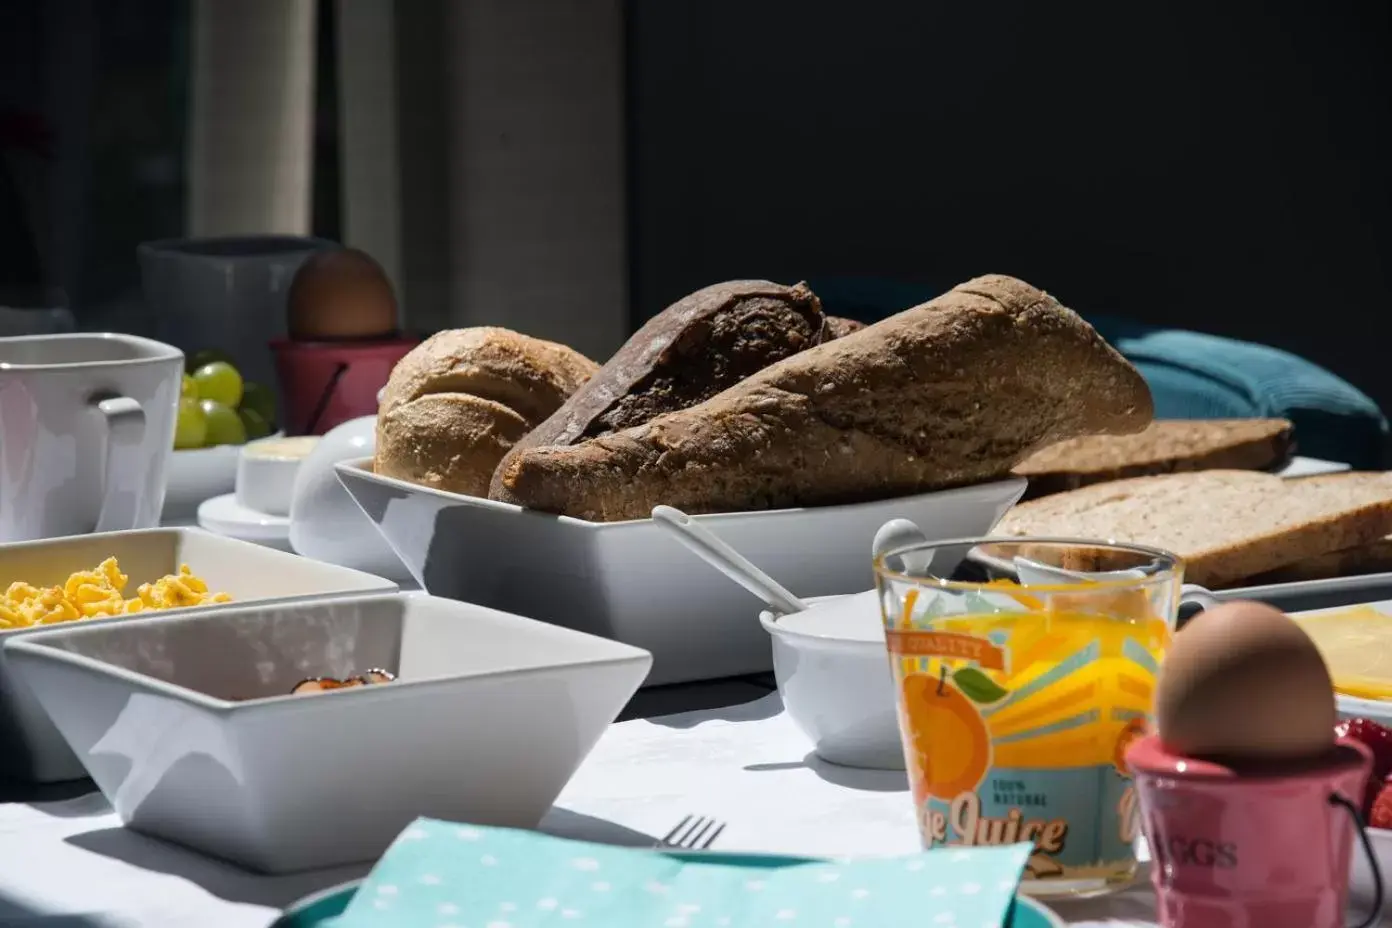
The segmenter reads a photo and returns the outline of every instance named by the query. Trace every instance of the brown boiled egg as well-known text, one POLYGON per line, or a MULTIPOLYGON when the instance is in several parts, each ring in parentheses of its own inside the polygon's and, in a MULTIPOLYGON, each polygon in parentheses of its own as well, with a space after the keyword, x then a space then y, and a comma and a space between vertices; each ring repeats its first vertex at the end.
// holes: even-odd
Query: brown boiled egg
POLYGON ((382 267, 369 255, 358 249, 344 248, 313 253, 299 268, 290 287, 287 300, 287 328, 291 338, 300 341, 324 341, 386 337, 395 331, 397 323, 397 302, 392 285, 382 267))
POLYGON ((1183 756, 1219 758, 1231 762, 1283 762, 1316 757, 1333 749, 1336 718, 1335 699, 1330 675, 1316 646, 1297 623, 1271 606, 1254 602, 1230 602, 1198 614, 1175 635, 1158 677, 1154 698, 1159 739, 1170 752, 1183 756))

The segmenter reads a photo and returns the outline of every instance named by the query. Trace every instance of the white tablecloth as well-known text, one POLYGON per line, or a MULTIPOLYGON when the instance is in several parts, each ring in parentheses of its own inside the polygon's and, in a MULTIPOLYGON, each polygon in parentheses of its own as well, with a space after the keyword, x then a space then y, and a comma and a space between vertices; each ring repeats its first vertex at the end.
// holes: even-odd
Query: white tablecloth
MULTIPOLYGON (((852 770, 823 764, 809 755, 807 743, 782 711, 776 694, 740 706, 623 723, 611 727, 542 824, 551 833, 581 839, 649 845, 687 814, 712 816, 729 823, 716 848, 818 855, 909 853, 918 847, 903 773, 852 770)), ((123 829, 100 795, 56 803, 0 806, 0 925, 32 923, 15 919, 24 914, 86 917, 33 921, 44 928, 79 926, 162 928, 265 928, 284 906, 306 894, 361 875, 366 866, 271 878, 259 876, 123 829)), ((1103 900, 1055 906, 1065 918, 1079 924, 1146 925, 1155 916, 1149 891, 1142 888, 1103 900)))

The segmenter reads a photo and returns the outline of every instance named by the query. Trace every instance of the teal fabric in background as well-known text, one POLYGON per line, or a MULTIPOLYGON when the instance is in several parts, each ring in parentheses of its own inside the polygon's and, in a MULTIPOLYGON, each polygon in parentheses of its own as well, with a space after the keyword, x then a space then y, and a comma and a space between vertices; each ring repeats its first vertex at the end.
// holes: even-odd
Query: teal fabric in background
MULTIPOLYGON (((1333 373, 1300 357, 1269 346, 1188 331, 1150 327, 1102 315, 1087 315, 1088 321, 1141 371, 1151 389, 1158 418, 1282 417, 1293 421, 1299 454, 1348 463, 1356 469, 1385 469, 1388 465, 1388 421, 1372 399, 1333 373)), ((807 283, 819 295, 827 312, 870 323, 934 297, 934 289, 897 281, 868 278, 812 278, 807 283)))

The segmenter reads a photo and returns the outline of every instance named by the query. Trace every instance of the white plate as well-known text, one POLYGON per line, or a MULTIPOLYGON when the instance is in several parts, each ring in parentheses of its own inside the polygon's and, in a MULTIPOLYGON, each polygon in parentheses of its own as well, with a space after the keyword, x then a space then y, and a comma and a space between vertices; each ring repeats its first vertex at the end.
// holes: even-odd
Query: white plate
POLYGON ((480 607, 418 594, 387 594, 264 606, 228 606, 84 627, 81 623, 25 637, 7 646, 8 659, 39 698, 122 821, 132 828, 262 872, 278 873, 375 859, 418 815, 495 826, 533 828, 645 677, 652 655, 625 645, 480 607), (347 676, 374 668, 395 672, 396 682, 312 695, 289 695, 296 683, 309 676, 347 676))
MULTIPOLYGON (((760 601, 695 556, 650 519, 600 524, 523 509, 514 505, 431 489, 372 473, 369 459, 337 463, 338 477, 424 589, 432 593, 541 619, 642 647, 655 655, 651 684, 725 677, 771 670, 770 642, 756 620, 760 601)), ((864 591, 873 585, 870 551, 875 533, 890 518, 908 518, 923 529, 929 540, 984 536, 1023 493, 1025 480, 1015 478, 992 483, 861 504, 698 516, 699 521, 797 596, 808 597, 864 591)))
POLYGON ((289 551, 290 520, 288 516, 277 516, 249 509, 241 504, 233 492, 206 500, 198 506, 197 515, 199 526, 210 532, 243 541, 275 547, 289 551))
MULTIPOLYGON (((0 589, 19 579, 41 587, 62 584, 74 571, 90 569, 108 557, 116 557, 129 579, 126 593, 131 596, 139 585, 176 572, 184 562, 214 590, 228 593, 236 602, 281 601, 348 592, 395 590, 396 585, 379 577, 210 534, 193 528, 166 528, 73 537, 0 545, 0 589)), ((82 769, 30 692, 10 677, 5 652, 0 650, 0 775, 41 782, 77 779, 83 775, 82 769)), ((0 645, 53 627, 42 627, 0 631, 0 645)), ((81 626, 126 622, 128 618, 82 620, 81 626)))
POLYGON ((1307 611, 1383 600, 1392 595, 1392 573, 1385 572, 1364 575, 1236 588, 1213 592, 1214 597, 1221 600, 1248 599, 1265 601, 1287 612, 1307 611))

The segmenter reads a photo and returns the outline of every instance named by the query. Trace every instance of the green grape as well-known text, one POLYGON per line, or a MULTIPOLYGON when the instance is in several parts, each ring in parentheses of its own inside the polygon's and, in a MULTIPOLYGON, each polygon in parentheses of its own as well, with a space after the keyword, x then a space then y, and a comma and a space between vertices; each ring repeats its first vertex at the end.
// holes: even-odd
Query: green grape
POLYGON ((187 398, 198 399, 198 390, 195 380, 188 374, 184 374, 182 378, 181 389, 181 398, 187 398))
POLYGON ((276 399, 274 393, 267 387, 259 383, 247 381, 244 385, 240 409, 255 411, 268 426, 276 421, 276 399))
POLYGON ((207 424, 206 444, 211 446, 228 444, 239 445, 246 442, 247 434, 241 418, 231 407, 211 399, 204 398, 198 402, 207 424))
POLYGON ((237 414, 241 420, 248 440, 253 440, 271 435, 271 427, 264 417, 257 411, 244 405, 237 410, 237 414))
POLYGON ((186 372, 191 374, 207 364, 221 361, 233 365, 233 359, 225 352, 215 349, 203 349, 186 358, 186 372))
POLYGON ((222 361, 215 361, 198 368, 193 375, 200 398, 215 401, 235 410, 242 398, 243 384, 240 373, 229 363, 222 361))
POLYGON ((175 450, 193 449, 202 447, 207 437, 208 423, 197 399, 185 396, 179 403, 174 441, 175 450))

